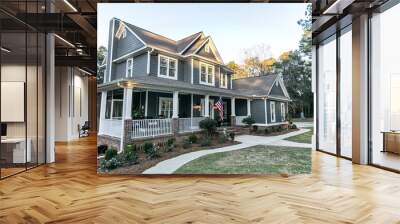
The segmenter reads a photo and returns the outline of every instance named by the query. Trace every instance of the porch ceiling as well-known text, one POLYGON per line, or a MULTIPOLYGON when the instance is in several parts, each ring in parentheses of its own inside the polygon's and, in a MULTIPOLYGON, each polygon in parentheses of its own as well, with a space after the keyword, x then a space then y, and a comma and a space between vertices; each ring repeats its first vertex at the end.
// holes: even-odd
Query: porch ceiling
POLYGON ((150 76, 142 76, 129 79, 116 80, 109 83, 98 85, 98 91, 104 91, 111 90, 116 88, 121 87, 121 83, 127 83, 131 82, 134 83, 134 88, 141 89, 146 89, 162 91, 170 92, 174 91, 178 91, 184 93, 189 93, 205 95, 205 94, 221 96, 229 97, 248 98, 254 98, 254 96, 249 94, 244 93, 233 90, 217 88, 203 85, 194 85, 186 82, 150 76))

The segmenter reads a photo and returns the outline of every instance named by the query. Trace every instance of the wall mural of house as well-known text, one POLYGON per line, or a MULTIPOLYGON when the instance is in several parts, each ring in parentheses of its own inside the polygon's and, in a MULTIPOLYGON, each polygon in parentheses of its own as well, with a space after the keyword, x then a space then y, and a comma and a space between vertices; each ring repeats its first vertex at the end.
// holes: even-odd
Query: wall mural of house
POLYGON ((233 72, 224 63, 211 37, 199 32, 176 41, 114 18, 110 22, 108 52, 105 60, 104 83, 97 86, 100 97, 99 132, 99 142, 113 142, 122 147, 126 142, 137 139, 152 138, 159 136, 172 135, 199 130, 199 122, 207 117, 220 120, 219 114, 214 105, 221 97, 224 103, 224 116, 221 125, 226 126, 242 125, 242 119, 251 115, 256 121, 256 125, 263 126, 282 124, 285 120, 290 99, 285 87, 281 76, 273 74, 258 77, 254 77, 232 80, 233 72))

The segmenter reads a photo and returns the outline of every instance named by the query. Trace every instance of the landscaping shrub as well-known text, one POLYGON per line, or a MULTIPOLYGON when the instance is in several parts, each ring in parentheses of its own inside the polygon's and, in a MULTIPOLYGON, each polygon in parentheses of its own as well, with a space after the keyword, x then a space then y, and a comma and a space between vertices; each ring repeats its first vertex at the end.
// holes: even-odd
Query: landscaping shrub
POLYGON ((206 146, 210 146, 211 144, 211 139, 209 138, 203 138, 201 144, 201 146, 204 146, 202 147, 206 146))
POLYGON ((293 124, 289 127, 292 129, 297 129, 297 126, 294 124, 293 124))
POLYGON ((232 142, 233 141, 235 140, 235 132, 231 132, 230 131, 229 136, 232 142))
POLYGON ((267 134, 271 133, 271 132, 270 128, 267 127, 264 129, 264 133, 267 134))
POLYGON ((149 142, 145 142, 143 146, 143 149, 146 154, 147 154, 151 151, 154 146, 153 143, 149 142))
POLYGON ((112 158, 116 157, 118 153, 116 149, 115 148, 111 148, 107 150, 106 149, 105 156, 105 160, 107 160, 107 161, 112 159, 112 158))
POLYGON ((125 148, 124 152, 127 152, 136 151, 136 145, 129 144, 125 146, 125 148))
POLYGON ((168 152, 172 151, 175 147, 175 140, 176 142, 175 138, 171 138, 167 140, 167 144, 165 148, 165 151, 168 152))
POLYGON ((188 138, 188 141, 192 144, 193 144, 197 143, 198 139, 196 135, 195 134, 191 134, 188 138))
POLYGON ((100 155, 105 154, 106 150, 107 152, 108 146, 106 145, 99 145, 98 148, 98 155, 100 155))
POLYGON ((158 158, 159 156, 159 151, 160 147, 155 145, 156 144, 149 143, 151 142, 147 142, 145 143, 144 144, 144 151, 149 159, 151 159, 158 158))
POLYGON ((128 164, 130 165, 133 164, 137 164, 138 162, 138 156, 135 150, 132 149, 134 148, 127 150, 124 151, 123 156, 123 161, 128 164))
POLYGON ((120 161, 115 157, 111 158, 110 160, 106 160, 105 165, 106 170, 111 170, 116 168, 122 165, 120 161))
POLYGON ((214 120, 209 118, 207 118, 199 122, 199 126, 201 129, 206 131, 208 136, 210 136, 214 133, 215 133, 217 125, 217 121, 214 120))
POLYGON ((255 119, 253 117, 249 116, 247 117, 242 119, 242 123, 245 123, 248 127, 252 126, 255 122, 255 119))

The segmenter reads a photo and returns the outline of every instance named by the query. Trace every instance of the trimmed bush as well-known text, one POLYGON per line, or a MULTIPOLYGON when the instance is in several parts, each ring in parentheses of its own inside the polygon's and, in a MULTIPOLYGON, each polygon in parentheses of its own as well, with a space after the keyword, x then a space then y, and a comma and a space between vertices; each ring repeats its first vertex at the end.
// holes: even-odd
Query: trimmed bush
POLYGON ((191 134, 188 138, 188 141, 192 144, 193 144, 197 143, 198 139, 196 135, 195 134, 191 134))
POLYGON ((191 144, 189 140, 184 140, 182 146, 184 149, 190 148, 191 146, 191 144))
POLYGON ((167 140, 167 145, 168 147, 173 146, 173 145, 175 142, 176 141, 175 138, 171 138, 167 140))
POLYGON ((210 146, 211 144, 211 139, 209 138, 203 138, 201 142, 201 146, 205 147, 206 146, 210 146))
POLYGON ((152 150, 154 146, 153 143, 149 142, 145 142, 143 146, 143 149, 146 154, 147 154, 152 150))
POLYGON ((123 156, 123 158, 124 162, 130 165, 133 164, 137 164, 138 162, 138 156, 136 152, 132 149, 124 151, 123 156))
POLYGON ((258 131, 258 126, 256 125, 253 126, 253 131, 256 132, 258 131))
POLYGON ((115 157, 111 158, 110 160, 106 160, 105 165, 105 167, 107 170, 111 170, 116 168, 122 165, 120 161, 115 157))
POLYGON ((216 132, 217 123, 218 122, 214 120, 209 118, 207 118, 199 122, 199 127, 203 130, 205 130, 209 137, 210 136, 216 132))
POLYGON ((293 123, 290 127, 290 129, 297 129, 297 126, 294 124, 293 123))
POLYGON ((105 154, 106 150, 107 152, 108 146, 106 145, 99 145, 98 148, 98 155, 105 154))
POLYGON ((124 152, 129 152, 136 151, 136 145, 135 145, 130 144, 126 145, 124 152))
POLYGON ((111 160, 111 159, 116 157, 118 153, 116 149, 115 148, 111 148, 107 150, 106 149, 105 156, 105 160, 111 160))
POLYGON ((255 119, 253 117, 249 116, 247 117, 242 119, 242 123, 244 123, 249 127, 253 125, 255 123, 256 123, 255 119))
POLYGON ((232 142, 233 141, 235 140, 235 132, 231 132, 230 131, 229 136, 232 142))
POLYGON ((267 126, 264 130, 265 135, 266 134, 269 134, 271 131, 267 126))

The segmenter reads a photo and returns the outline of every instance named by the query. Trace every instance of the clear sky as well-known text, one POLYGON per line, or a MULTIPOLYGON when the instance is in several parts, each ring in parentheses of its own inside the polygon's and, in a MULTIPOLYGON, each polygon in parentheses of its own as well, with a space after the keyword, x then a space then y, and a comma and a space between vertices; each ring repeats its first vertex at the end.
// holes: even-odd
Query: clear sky
POLYGON ((114 17, 175 40, 181 39, 196 32, 203 31, 206 36, 210 35, 214 41, 225 63, 234 60, 237 62, 242 62, 244 49, 248 49, 260 45, 270 49, 271 55, 269 56, 277 57, 283 52, 296 49, 302 34, 301 28, 297 23, 298 19, 303 19, 307 4, 295 3, 280 4, 276 3, 243 3, 239 4, 229 3, 208 4, 190 3, 178 3, 174 4, 158 3, 98 3, 98 41, 98 46, 102 45, 107 47, 109 21, 114 17))

